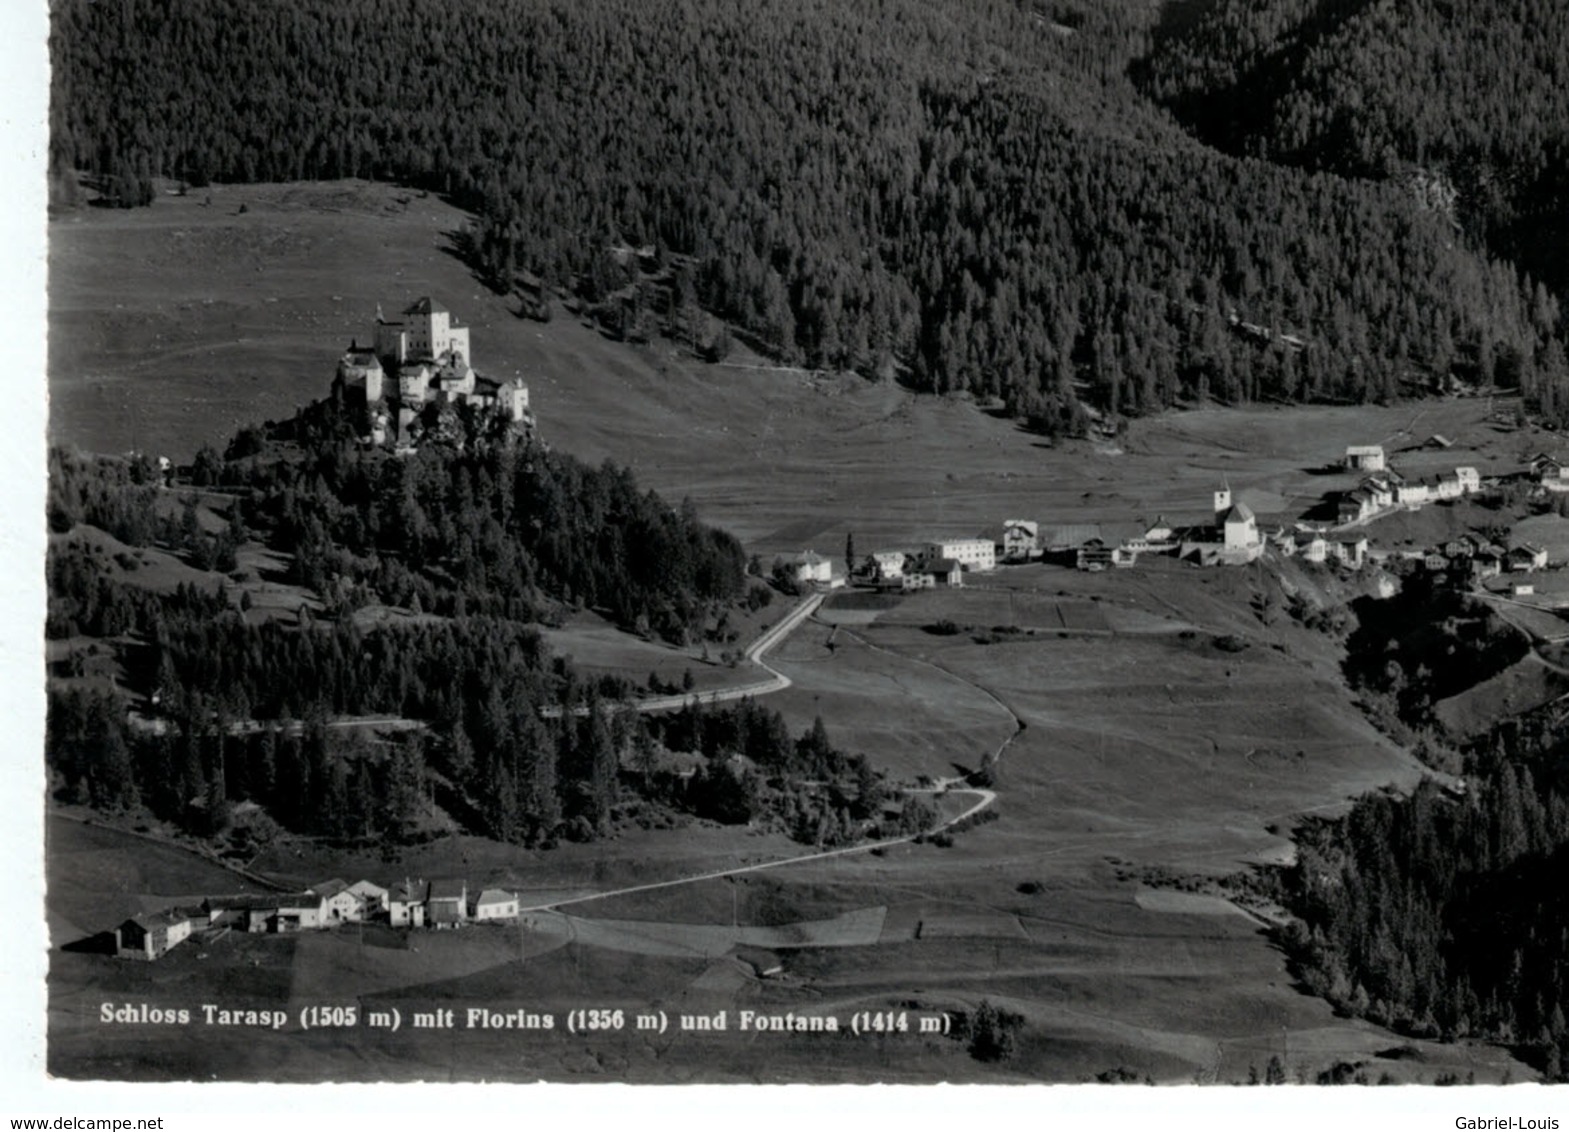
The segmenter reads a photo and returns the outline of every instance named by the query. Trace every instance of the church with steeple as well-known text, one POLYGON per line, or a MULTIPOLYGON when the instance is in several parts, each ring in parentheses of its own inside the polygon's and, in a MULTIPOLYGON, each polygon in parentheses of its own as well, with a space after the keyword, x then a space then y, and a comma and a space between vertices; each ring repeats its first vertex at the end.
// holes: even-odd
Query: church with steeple
POLYGON ((1259 548, 1260 542, 1255 513, 1243 502, 1233 502, 1229 483, 1214 493, 1215 526, 1218 540, 1226 551, 1246 551, 1259 548))

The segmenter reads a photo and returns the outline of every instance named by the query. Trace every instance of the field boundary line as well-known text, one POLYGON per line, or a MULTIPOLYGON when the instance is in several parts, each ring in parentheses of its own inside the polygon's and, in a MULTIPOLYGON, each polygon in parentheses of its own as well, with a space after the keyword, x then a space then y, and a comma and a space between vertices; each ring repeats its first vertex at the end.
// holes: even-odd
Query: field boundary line
POLYGON ((58 810, 51 810, 48 815, 85 826, 109 830, 113 832, 140 839, 185 853, 275 891, 288 891, 289 887, 252 871, 245 867, 202 852, 173 839, 156 834, 128 829, 89 817, 80 817, 58 810))

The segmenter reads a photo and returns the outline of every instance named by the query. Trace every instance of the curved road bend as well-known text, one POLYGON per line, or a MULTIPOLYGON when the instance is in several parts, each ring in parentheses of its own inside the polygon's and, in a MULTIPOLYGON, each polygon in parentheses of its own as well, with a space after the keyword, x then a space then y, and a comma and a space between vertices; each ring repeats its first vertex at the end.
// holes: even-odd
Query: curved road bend
MULTIPOLYGON (((973 795, 978 799, 961 813, 923 831, 829 850, 823 850, 754 864, 737 866, 668 880, 625 887, 520 908, 520 912, 541 912, 609 897, 632 894, 872 851, 892 845, 904 844, 951 827, 988 809, 997 799, 995 790, 960 785, 964 780, 957 776, 939 781, 933 788, 909 792, 930 794, 961 793, 973 795)), ((792 685, 789 678, 767 664, 762 657, 816 611, 826 596, 816 593, 802 602, 785 618, 763 635, 746 652, 746 657, 773 674, 770 680, 750 685, 708 693, 700 697, 665 697, 637 702, 638 711, 676 710, 694 698, 707 704, 782 690, 792 685)), ((1015 730, 1001 742, 991 757, 994 764, 1026 728, 1021 718, 994 692, 933 662, 919 661, 981 691, 1006 711, 1014 722, 1015 730)), ((843 631, 868 647, 887 652, 849 630, 843 631)))

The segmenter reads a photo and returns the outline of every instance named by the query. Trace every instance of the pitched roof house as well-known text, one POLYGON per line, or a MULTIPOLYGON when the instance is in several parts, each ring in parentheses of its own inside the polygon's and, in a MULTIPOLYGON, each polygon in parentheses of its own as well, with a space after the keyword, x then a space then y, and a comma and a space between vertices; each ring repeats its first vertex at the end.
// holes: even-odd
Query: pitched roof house
POLYGON ((903 584, 905 589, 917 589, 943 587, 963 587, 963 567, 956 559, 937 559, 935 560, 923 560, 903 575, 903 584))
POLYGON ((1533 544, 1523 543, 1508 550, 1508 562, 1511 570, 1529 572, 1546 568, 1548 561, 1548 555, 1546 550, 1533 544))
POLYGON ((114 931, 116 957, 144 960, 157 959, 190 935, 193 925, 192 915, 188 911, 180 909, 169 909, 162 911, 134 916, 121 923, 114 931))
POLYGON ((362 918, 368 918, 387 911, 389 893, 387 889, 368 880, 363 879, 349 886, 349 892, 353 893, 360 902, 362 918))
POLYGON ((468 915, 468 892, 465 880, 435 880, 430 885, 426 904, 427 922, 437 927, 454 926, 466 920, 468 915))
POLYGON ((424 925, 429 887, 425 882, 406 880, 395 886, 388 895, 388 907, 390 922, 395 926, 408 926, 419 927, 424 925))
POLYGON ((1345 464, 1347 468, 1368 471, 1378 471, 1386 468, 1386 457, 1383 447, 1375 444, 1366 446, 1348 446, 1345 452, 1345 464))
POLYGON ((833 575, 831 560, 809 550, 796 556, 791 565, 792 575, 798 583, 830 585, 833 575))
POLYGON ((497 889, 485 889, 474 899, 472 911, 473 918, 478 921, 515 918, 519 913, 519 899, 517 894, 497 889))
POLYGON ((357 894, 353 893, 346 882, 337 877, 314 885, 310 890, 325 900, 325 918, 330 921, 356 920, 360 918, 361 901, 357 894))

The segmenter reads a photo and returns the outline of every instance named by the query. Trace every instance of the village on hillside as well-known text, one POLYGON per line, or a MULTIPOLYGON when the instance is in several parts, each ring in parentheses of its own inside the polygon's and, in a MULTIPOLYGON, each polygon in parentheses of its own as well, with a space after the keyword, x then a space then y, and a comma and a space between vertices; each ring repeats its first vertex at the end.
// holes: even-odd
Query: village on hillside
MULTIPOLYGON (((833 589, 852 584, 902 591, 964 586, 968 574, 993 572, 999 565, 1043 561, 1088 571, 1133 568, 1142 556, 1163 555, 1201 566, 1240 566, 1271 556, 1358 570, 1369 564, 1404 558, 1459 585, 1479 583, 1505 574, 1528 575, 1552 566, 1547 550, 1523 539, 1506 546, 1482 535, 1466 534, 1429 547, 1379 546, 1375 539, 1377 521, 1402 512, 1455 501, 1522 481, 1543 498, 1569 492, 1569 460, 1540 453, 1515 473, 1485 477, 1470 465, 1427 476, 1405 476, 1393 467, 1382 445, 1350 445, 1337 463, 1338 470, 1362 474, 1355 488, 1328 496, 1308 514, 1331 511, 1335 519, 1302 517, 1265 524, 1225 483, 1214 492, 1211 511, 1204 517, 1175 523, 1162 515, 1148 521, 1048 524, 1028 519, 1009 519, 974 536, 931 539, 916 545, 885 548, 847 562, 807 550, 776 564, 776 573, 803 587, 833 589)), ((1512 597, 1536 597, 1532 581, 1511 583, 1512 597)), ((1434 436, 1423 447, 1443 450, 1451 445, 1444 437, 1434 436)))
POLYGON ((389 889, 365 879, 349 884, 334 877, 302 892, 206 896, 196 905, 174 907, 129 917, 113 930, 115 956, 126 959, 156 960, 195 934, 204 933, 216 938, 229 931, 280 934, 326 929, 348 923, 379 923, 405 928, 457 929, 469 923, 513 920, 519 915, 519 895, 496 888, 472 892, 464 880, 412 880, 406 878, 389 889))

